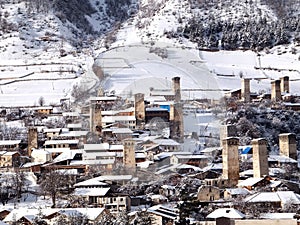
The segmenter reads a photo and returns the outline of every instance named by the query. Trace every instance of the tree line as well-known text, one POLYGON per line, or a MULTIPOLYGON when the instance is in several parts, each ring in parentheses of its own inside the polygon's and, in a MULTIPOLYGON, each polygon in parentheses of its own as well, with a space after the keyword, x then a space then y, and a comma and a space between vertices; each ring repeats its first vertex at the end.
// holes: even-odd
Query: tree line
POLYGON ((210 18, 206 20, 202 18, 192 18, 186 25, 181 33, 177 33, 174 35, 182 35, 191 41, 197 43, 199 48, 226 50, 248 49, 257 50, 261 50, 265 48, 271 48, 278 45, 288 44, 294 41, 300 41, 300 37, 296 35, 300 32, 300 15, 294 15, 296 16, 286 17, 277 21, 269 22, 265 17, 261 17, 258 19, 242 18, 236 21, 224 20, 210 16, 210 18))

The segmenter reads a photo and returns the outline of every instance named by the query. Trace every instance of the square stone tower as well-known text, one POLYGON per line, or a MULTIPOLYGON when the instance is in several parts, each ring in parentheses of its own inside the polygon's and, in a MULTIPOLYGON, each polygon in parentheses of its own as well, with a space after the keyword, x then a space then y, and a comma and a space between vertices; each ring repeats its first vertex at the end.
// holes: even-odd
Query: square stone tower
POLYGON ((281 100, 281 90, 280 86, 281 82, 280 80, 274 80, 276 81, 272 81, 271 84, 271 100, 276 101, 276 102, 281 100))
POLYGON ((222 140, 223 148, 222 152, 223 166, 223 172, 222 174, 223 178, 228 180, 228 184, 230 187, 234 187, 238 184, 239 176, 239 156, 238 151, 239 139, 234 137, 230 137, 222 140))
POLYGON ((292 133, 282 133, 284 134, 279 134, 279 143, 280 155, 286 156, 291 158, 297 160, 297 146, 296 135, 292 133))
POLYGON ((229 137, 235 137, 236 135, 236 126, 232 125, 221 125, 220 128, 220 142, 222 147, 223 138, 224 139, 225 139, 229 137))
POLYGON ((283 76, 285 77, 281 77, 280 80, 280 86, 281 92, 289 93, 290 92, 289 87, 289 77, 287 76, 283 76))
POLYGON ((243 80, 242 78, 241 85, 242 85, 241 88, 241 100, 245 102, 250 102, 250 79, 248 78, 244 78, 243 80))
POLYGON ((145 120, 145 109, 144 94, 140 93, 138 93, 134 95, 135 99, 135 105, 134 103, 135 109, 135 115, 137 123, 137 126, 141 126, 142 122, 146 121, 145 120))
POLYGON ((27 150, 28 148, 27 152, 28 150, 28 156, 31 156, 32 149, 37 149, 38 147, 38 132, 36 127, 30 127, 28 130, 28 145, 27 150))
POLYGON ((265 175, 269 175, 268 157, 267 144, 267 140, 263 138, 257 138, 259 139, 254 139, 252 140, 253 154, 253 177, 256 178, 260 178, 264 176, 265 175))
POLYGON ((181 143, 184 141, 184 133, 183 114, 183 106, 181 102, 181 92, 180 81, 180 77, 173 77, 172 80, 173 84, 174 100, 174 104, 172 108, 171 106, 170 113, 170 134, 171 138, 181 143))
POLYGON ((90 131, 96 133, 101 134, 102 126, 102 121, 101 106, 98 104, 94 102, 90 102, 90 131))
POLYGON ((128 168, 134 169, 136 168, 135 151, 135 141, 131 139, 125 139, 123 143, 124 147, 123 152, 123 165, 128 168))
POLYGON ((180 77, 174 77, 173 76, 172 81, 173 86, 172 86, 175 97, 174 100, 176 102, 180 102, 181 100, 181 92, 180 81, 180 77))

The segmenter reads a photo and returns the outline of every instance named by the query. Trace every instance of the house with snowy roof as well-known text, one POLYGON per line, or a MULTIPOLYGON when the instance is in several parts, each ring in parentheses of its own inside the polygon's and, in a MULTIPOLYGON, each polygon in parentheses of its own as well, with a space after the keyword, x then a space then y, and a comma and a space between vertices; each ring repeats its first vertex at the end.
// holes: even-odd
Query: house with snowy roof
POLYGON ((202 168, 206 167, 210 161, 211 158, 207 156, 203 155, 190 153, 191 154, 182 154, 184 155, 177 154, 173 154, 170 158, 170 163, 173 164, 186 164, 196 166, 202 168))
POLYGON ((226 218, 235 219, 241 219, 245 218, 245 214, 244 214, 238 210, 233 208, 219 208, 215 210, 212 213, 208 214, 206 218, 216 220, 218 218, 222 218, 222 217, 226 218))
POLYGON ((287 205, 300 205, 300 195, 295 193, 292 191, 277 191, 275 192, 259 192, 249 196, 244 199, 245 202, 250 205, 254 205, 267 208, 271 206, 275 208, 282 208, 286 206, 287 205))
POLYGON ((217 187, 209 185, 201 185, 198 190, 197 196, 197 200, 201 202, 208 202, 212 201, 219 200, 221 195, 221 190, 217 187))
POLYGON ((111 212, 119 212, 125 210, 125 211, 130 210, 131 204, 130 196, 119 193, 114 193, 111 187, 113 183, 118 182, 124 182, 124 179, 129 180, 133 179, 131 175, 123 176, 102 176, 94 178, 81 182, 74 185, 75 188, 74 193, 77 197, 78 196, 85 198, 88 204, 94 207, 103 207, 111 212))
POLYGON ((20 147, 21 141, 22 140, 1 140, 0 143, 0 150, 12 151, 20 147))
POLYGON ((231 199, 239 197, 239 196, 244 197, 251 194, 251 192, 246 188, 226 188, 224 192, 224 199, 231 199))
POLYGON ((160 204, 161 205, 156 205, 151 207, 147 209, 147 213, 153 218, 153 224, 157 225, 174 224, 175 220, 178 219, 179 215, 179 211, 169 206, 162 205, 160 204))
POLYGON ((258 178, 251 177, 245 180, 240 180, 237 186, 241 188, 246 188, 251 191, 258 187, 265 187, 270 184, 270 182, 271 178, 268 176, 264 176, 266 177, 258 178))
POLYGON ((16 151, 1 151, 0 154, 0 167, 12 167, 19 166, 20 164, 20 153, 16 151))

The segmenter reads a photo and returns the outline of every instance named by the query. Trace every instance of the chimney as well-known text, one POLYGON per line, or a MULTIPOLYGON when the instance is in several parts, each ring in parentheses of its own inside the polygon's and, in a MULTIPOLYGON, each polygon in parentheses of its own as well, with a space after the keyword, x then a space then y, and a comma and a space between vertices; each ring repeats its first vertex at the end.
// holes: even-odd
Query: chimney
POLYGON ((272 81, 271 84, 271 100, 276 101, 276 102, 281 100, 281 96, 280 83, 281 83, 280 80, 274 80, 276 81, 272 81))
POLYGON ((234 187, 238 184, 239 176, 239 156, 238 151, 239 139, 234 137, 228 137, 230 138, 223 139, 222 142, 223 148, 222 152, 223 166, 223 173, 222 171, 223 178, 228 180, 228 184, 229 186, 234 187))
POLYGON ((180 77, 174 77, 172 78, 173 84, 173 90, 175 97, 174 101, 176 102, 176 103, 181 101, 181 92, 180 88, 181 90, 180 83, 180 77))
POLYGON ((282 134, 279 134, 279 143, 280 155, 286 156, 291 158, 297 160, 297 146, 296 135, 292 133, 286 133, 282 134))
POLYGON ((241 95, 241 100, 245 102, 250 102, 250 80, 249 78, 246 78, 242 79, 241 95))
POLYGON ((38 147, 38 132, 36 127, 30 127, 28 130, 28 145, 27 149, 28 153, 28 156, 31 156, 32 149, 37 149, 38 147))
POLYGON ((262 138, 257 138, 259 139, 254 139, 252 140, 253 154, 253 177, 256 178, 260 178, 264 176, 265 175, 269 175, 268 157, 267 144, 267 140, 262 138))
POLYGON ((289 77, 287 76, 283 76, 285 77, 281 77, 280 80, 280 85, 281 93, 288 93, 290 92, 289 87, 289 77))

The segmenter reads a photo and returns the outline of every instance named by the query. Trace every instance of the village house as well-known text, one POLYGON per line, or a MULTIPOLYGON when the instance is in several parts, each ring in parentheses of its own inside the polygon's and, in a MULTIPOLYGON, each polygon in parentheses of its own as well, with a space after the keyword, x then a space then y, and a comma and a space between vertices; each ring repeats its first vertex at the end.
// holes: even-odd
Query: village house
POLYGON ((153 218, 153 224, 156 225, 165 225, 174 224, 178 217, 179 217, 179 213, 176 209, 162 205, 156 205, 147 209, 147 213, 153 218))
POLYGON ((117 155, 115 152, 109 151, 110 147, 111 146, 107 143, 103 143, 99 144, 85 144, 84 147, 82 157, 83 162, 88 165, 89 164, 98 164, 104 166, 108 169, 112 169, 113 166, 116 160, 117 155))
POLYGON ((199 155, 193 154, 191 153, 190 155, 186 154, 182 155, 177 154, 173 154, 170 158, 170 163, 173 164, 186 164, 199 167, 202 168, 206 167, 210 161, 210 158, 204 155, 199 155))
POLYGON ((31 155, 32 162, 39 163, 44 163, 52 161, 52 156, 51 152, 48 151, 44 149, 33 149, 31 155))
POLYGON ((19 148, 21 143, 21 140, 1 140, 0 143, 0 150, 13 151, 19 148))
POLYGON ((168 198, 169 197, 171 197, 178 196, 179 192, 178 193, 178 188, 175 187, 177 186, 167 185, 162 185, 159 189, 159 194, 164 196, 168 198))
POLYGON ((20 153, 15 151, 9 152, 5 151, 1 151, 3 152, 0 152, 0 167, 18 167, 20 164, 20 153))
POLYGON ((62 133, 62 129, 64 128, 52 128, 50 129, 46 128, 48 129, 43 129, 43 132, 46 136, 47 140, 56 139, 54 138, 60 137, 58 136, 62 133))
POLYGON ((261 188, 265 187, 270 184, 270 182, 271 178, 268 176, 264 176, 266 177, 258 178, 254 178, 252 177, 245 180, 242 180, 236 185, 241 188, 245 188, 249 190, 249 191, 253 190, 257 188, 261 188))
POLYGON ((288 205, 292 205, 299 206, 300 204, 300 195, 295 193, 292 191, 277 191, 275 192, 259 192, 251 195, 245 198, 244 200, 248 205, 252 207, 254 206, 268 209, 268 208, 272 207, 276 209, 281 208, 283 208, 288 205))
POLYGON ((78 149, 79 140, 75 139, 76 140, 70 139, 72 140, 49 140, 45 141, 44 145, 46 149, 52 149, 50 148, 56 149, 61 148, 78 149))
POLYGON ((126 175, 121 176, 102 176, 94 178, 78 183, 74 185, 75 189, 74 194, 78 196, 84 197, 90 205, 98 207, 103 207, 107 209, 111 212, 117 212, 130 210, 131 204, 130 198, 128 195, 124 195, 120 193, 116 193, 112 192, 111 187, 113 185, 118 185, 121 183, 127 182, 132 180, 132 176, 126 175))
POLYGON ((197 195, 197 200, 201 202, 208 202, 212 201, 219 200, 221 195, 221 191, 218 187, 205 185, 203 185, 199 187, 197 195))
POLYGON ((51 106, 39 106, 41 107, 37 107, 33 109, 33 110, 39 114, 48 115, 49 115, 53 113, 53 107, 51 106))
POLYGON ((244 197, 250 194, 251 192, 246 188, 226 188, 224 192, 224 199, 231 199, 239 197, 244 197))

